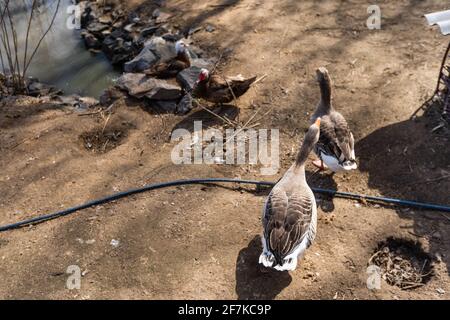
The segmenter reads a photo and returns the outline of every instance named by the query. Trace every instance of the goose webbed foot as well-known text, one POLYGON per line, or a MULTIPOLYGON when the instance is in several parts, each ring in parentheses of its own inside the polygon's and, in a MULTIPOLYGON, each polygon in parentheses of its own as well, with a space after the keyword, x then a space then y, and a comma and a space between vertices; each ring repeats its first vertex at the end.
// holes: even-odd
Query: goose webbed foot
POLYGON ((328 169, 328 167, 322 160, 318 159, 318 160, 313 161, 313 165, 315 166, 320 170, 318 171, 323 171, 328 169))

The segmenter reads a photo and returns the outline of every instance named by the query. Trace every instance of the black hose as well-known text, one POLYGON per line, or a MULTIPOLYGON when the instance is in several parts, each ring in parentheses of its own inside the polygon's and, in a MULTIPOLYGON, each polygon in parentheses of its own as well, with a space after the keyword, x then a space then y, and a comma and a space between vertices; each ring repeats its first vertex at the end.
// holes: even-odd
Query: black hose
MULTIPOLYGON (((152 190, 176 186, 196 184, 234 183, 243 184, 250 184, 270 187, 276 184, 273 182, 246 180, 241 180, 222 178, 208 178, 204 179, 197 179, 179 180, 161 183, 147 185, 143 187, 121 192, 77 206, 60 211, 11 224, 0 227, 1 232, 39 223, 49 220, 68 215, 75 212, 91 207, 100 205, 132 195, 141 193, 152 190)), ((362 195, 351 193, 319 188, 311 188, 316 193, 328 195, 334 197, 338 197, 350 199, 364 199, 368 201, 372 201, 391 204, 411 207, 421 209, 435 210, 439 211, 450 212, 450 207, 446 206, 389 198, 362 195)))

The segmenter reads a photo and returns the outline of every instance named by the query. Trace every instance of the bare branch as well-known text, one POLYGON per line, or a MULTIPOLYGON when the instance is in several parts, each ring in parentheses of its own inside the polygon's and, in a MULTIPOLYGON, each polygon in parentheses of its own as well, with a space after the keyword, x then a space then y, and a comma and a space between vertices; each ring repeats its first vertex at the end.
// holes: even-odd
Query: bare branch
POLYGON ((23 73, 23 78, 25 78, 25 65, 26 67, 28 49, 29 35, 31 27, 33 16, 33 14, 36 8, 37 0, 33 0, 31 11, 27 27, 26 37, 25 40, 25 44, 24 57, 23 64, 24 68, 23 73))
POLYGON ((26 74, 26 70, 27 71, 30 64, 39 48, 43 40, 51 29, 55 21, 60 6, 61 0, 58 0, 56 9, 54 13, 50 24, 48 28, 41 37, 32 54, 29 59, 24 68, 24 74, 26 74))

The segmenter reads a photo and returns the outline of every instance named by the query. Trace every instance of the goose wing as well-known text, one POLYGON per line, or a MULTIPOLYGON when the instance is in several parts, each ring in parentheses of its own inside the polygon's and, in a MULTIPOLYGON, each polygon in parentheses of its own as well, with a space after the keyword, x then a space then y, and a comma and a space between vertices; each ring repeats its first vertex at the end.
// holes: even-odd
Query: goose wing
MULTIPOLYGON (((311 197, 308 193, 295 190, 288 192, 281 188, 274 187, 267 200, 264 212, 263 220, 264 230, 264 236, 267 247, 275 257, 278 264, 282 265, 283 259, 295 250, 309 234, 313 211, 312 207, 313 203, 311 197)), ((311 234, 310 241, 314 238, 311 234)))
POLYGON ((341 162, 348 160, 353 160, 354 141, 353 136, 344 117, 336 112, 321 118, 320 135, 319 141, 317 147, 320 151, 333 156, 341 162))

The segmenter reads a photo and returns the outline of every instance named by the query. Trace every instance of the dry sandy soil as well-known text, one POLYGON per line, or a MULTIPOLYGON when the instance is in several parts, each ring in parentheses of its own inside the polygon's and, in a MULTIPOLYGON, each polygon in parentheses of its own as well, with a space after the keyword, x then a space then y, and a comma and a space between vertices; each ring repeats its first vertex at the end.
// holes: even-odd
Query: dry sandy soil
MULTIPOLYGON (((180 126, 188 127, 197 118, 213 121, 207 113, 198 110, 187 116, 177 116, 152 112, 134 102, 119 105, 104 131, 122 133, 113 149, 99 154, 86 150, 83 135, 103 128, 104 120, 97 115, 81 116, 73 110, 35 103, 30 98, 3 102, 0 108, 0 225, 82 203, 88 200, 149 183, 196 177, 234 177, 276 180, 292 162, 307 125, 307 121, 318 100, 318 90, 313 71, 319 66, 326 66, 334 80, 335 106, 347 117, 357 140, 356 151, 360 167, 356 172, 335 175, 319 174, 310 178, 311 185, 367 194, 397 197, 449 205, 450 181, 441 177, 450 171, 449 139, 440 132, 430 133, 437 119, 424 116, 410 122, 409 117, 433 91, 442 55, 448 42, 437 30, 426 25, 422 14, 449 8, 447 1, 377 1, 382 11, 382 30, 368 30, 366 24, 368 3, 364 1, 266 1, 169 1, 169 9, 177 15, 179 26, 212 24, 217 29, 211 33, 201 31, 193 35, 195 43, 216 54, 226 49, 232 50, 220 69, 224 74, 267 75, 266 79, 258 84, 239 100, 240 119, 243 123, 259 110, 261 128, 280 128, 282 167, 276 176, 260 176, 258 166, 175 165, 169 160, 173 144, 169 138, 172 130, 180 126)), ((261 231, 260 214, 266 192, 218 186, 188 186, 145 193, 38 225, 0 234, 0 299, 44 298, 81 299, 334 299, 450 299, 450 219, 442 213, 370 205, 342 199, 322 199, 320 203, 317 239, 296 271, 289 273, 263 272, 256 263, 261 249, 259 237, 261 231), (383 281, 380 290, 369 291, 366 285, 368 261, 378 244, 389 237, 416 240, 429 255, 435 273, 426 284, 413 290, 402 290, 383 281), (66 290, 66 268, 77 264, 84 273, 81 290, 66 290), (118 248, 110 245, 112 238, 120 241, 118 248)))

